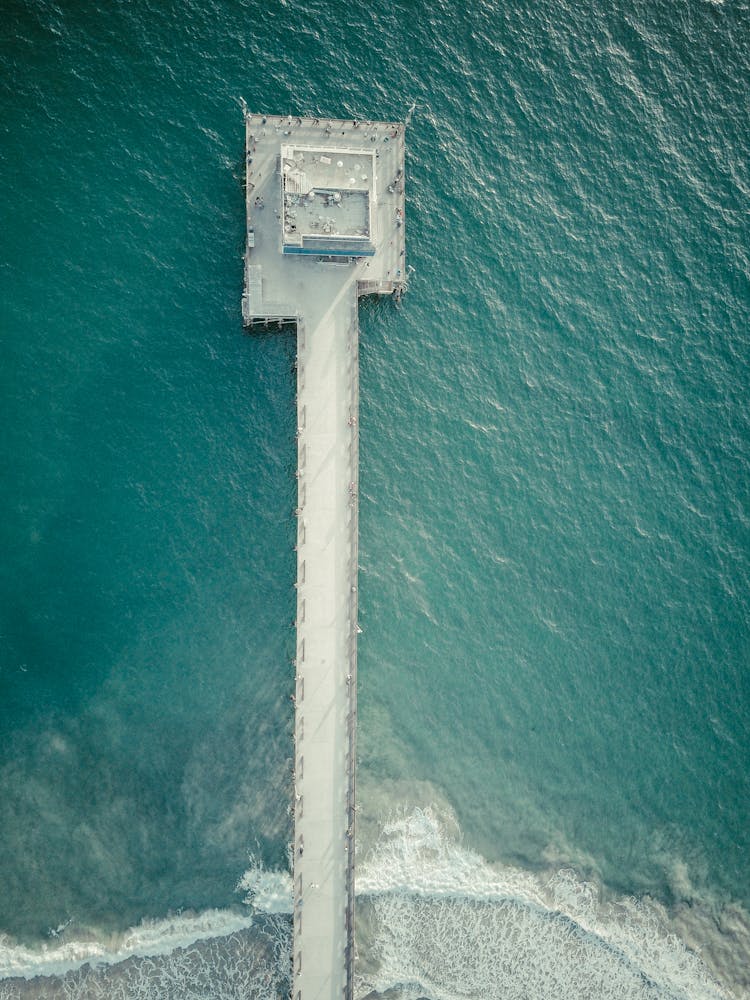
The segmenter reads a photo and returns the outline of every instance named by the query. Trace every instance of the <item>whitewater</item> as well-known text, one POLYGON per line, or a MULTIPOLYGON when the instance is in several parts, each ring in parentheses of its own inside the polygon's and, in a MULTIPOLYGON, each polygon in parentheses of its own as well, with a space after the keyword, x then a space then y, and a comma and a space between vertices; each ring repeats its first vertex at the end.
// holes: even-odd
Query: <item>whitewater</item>
POLYGON ((750 989, 750 690, 748 624, 750 620, 750 255, 748 251, 748 3, 652 0, 577 5, 541 0, 506 3, 310 2, 60 3, 6 3, 0 49, 0 303, 0 466, 0 995, 15 997, 284 997, 289 987, 288 845, 291 835, 294 576, 294 337, 280 332, 243 337, 240 308, 244 231, 242 103, 268 112, 400 119, 416 103, 407 146, 407 246, 414 272, 404 304, 362 302, 358 749, 358 992, 434 998, 592 995, 746 998, 750 989))
MULTIPOLYGON (((677 934, 674 919, 654 901, 626 898, 603 901, 600 888, 581 880, 570 868, 535 874, 505 865, 490 864, 463 844, 455 816, 427 808, 402 809, 382 825, 380 836, 358 867, 356 997, 360 1000, 386 993, 404 1000, 460 1000, 466 998, 550 1000, 568 995, 590 1000, 718 1000, 742 996, 741 969, 749 956, 734 955, 734 970, 724 965, 719 971, 726 982, 734 972, 736 992, 722 988, 710 968, 677 934)), ((111 997, 205 996, 206 985, 217 1000, 242 996, 284 997, 289 987, 291 966, 291 874, 269 871, 254 857, 235 888, 243 897, 244 909, 176 915, 166 920, 147 921, 107 941, 60 941, 35 949, 0 940, 0 997, 96 997, 101 990, 111 997)))

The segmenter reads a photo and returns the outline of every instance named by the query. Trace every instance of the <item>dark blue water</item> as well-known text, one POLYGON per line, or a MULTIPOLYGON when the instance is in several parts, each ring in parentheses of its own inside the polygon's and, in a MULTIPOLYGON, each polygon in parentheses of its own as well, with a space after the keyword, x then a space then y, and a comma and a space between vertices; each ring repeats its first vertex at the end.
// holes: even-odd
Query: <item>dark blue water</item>
MULTIPOLYGON (((179 4, 6 4, 0 53, 1 348, 0 917, 5 973, 37 969, 43 941, 65 967, 81 960, 83 941, 126 955, 121 933, 148 917, 166 952, 169 926, 216 907, 207 929, 184 928, 183 943, 250 919, 235 887, 249 863, 283 871, 290 832, 294 459, 293 337, 243 337, 239 305, 244 237, 241 97, 255 110, 399 119, 417 102, 408 138, 407 247, 414 274, 402 308, 370 303, 362 307, 360 757, 361 989, 401 984, 402 997, 507 996, 620 996, 720 996, 685 947, 699 951, 728 996, 747 990, 749 965, 750 445, 748 411, 750 300, 747 3, 527 5, 206 3, 179 4), (579 951, 555 912, 584 929, 579 951), (667 928, 683 940, 654 949, 667 928)), ((216 966, 215 995, 244 995, 236 977, 254 953, 267 990, 284 990, 284 928, 276 924, 203 951, 216 966)), ((131 996, 155 975, 153 963, 108 979, 107 991, 131 996)), ((176 953, 160 960, 184 996, 191 990, 176 953)))

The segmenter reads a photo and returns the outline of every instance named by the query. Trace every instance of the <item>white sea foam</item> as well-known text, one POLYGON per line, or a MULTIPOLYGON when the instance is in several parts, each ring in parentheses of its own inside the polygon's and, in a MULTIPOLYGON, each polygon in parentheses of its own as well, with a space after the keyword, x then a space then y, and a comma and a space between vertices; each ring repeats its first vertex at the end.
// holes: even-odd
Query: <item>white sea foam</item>
POLYGON ((30 979, 36 976, 62 975, 87 963, 91 965, 115 964, 134 956, 145 957, 162 956, 204 940, 228 936, 253 925, 253 911, 269 914, 287 914, 292 912, 292 881, 289 873, 268 870, 252 853, 249 857, 250 864, 235 888, 245 894, 243 903, 252 908, 252 912, 212 909, 197 913, 187 912, 156 920, 146 920, 122 933, 103 939, 92 938, 83 940, 63 937, 71 921, 51 932, 52 940, 33 947, 21 944, 0 933, 0 979, 14 977, 30 979))
POLYGON ((268 871, 256 857, 250 854, 250 866, 244 873, 237 886, 237 891, 245 892, 244 903, 259 911, 270 913, 293 913, 293 889, 291 876, 286 872, 268 871))
POLYGON ((493 866, 449 835, 438 817, 430 809, 417 810, 385 824, 381 838, 359 868, 357 884, 364 941, 360 941, 359 953, 367 955, 359 970, 358 995, 398 988, 400 997, 451 1000, 468 997, 550 1000, 564 996, 602 1000, 716 1000, 730 996, 711 977, 705 965, 663 924, 657 908, 625 898, 614 904, 602 904, 595 889, 565 869, 546 879, 508 867, 493 866))
POLYGON ((252 925, 254 917, 249 913, 213 909, 198 913, 185 913, 158 920, 145 920, 121 934, 106 940, 59 940, 33 948, 15 942, 6 936, 0 935, 0 978, 16 977, 29 979, 38 976, 61 975, 86 963, 93 965, 118 963, 132 956, 154 957, 166 954, 199 941, 229 935, 252 925))
MULTIPOLYGON (((603 904, 595 888, 565 869, 544 877, 507 866, 492 865, 463 845, 453 816, 442 817, 430 808, 417 808, 386 823, 367 857, 358 865, 358 928, 357 997, 364 998, 373 990, 406 1000, 459 1000, 480 997, 484 1000, 551 1000, 570 995, 583 1000, 728 1000, 732 995, 715 982, 705 965, 668 929, 665 912, 657 906, 629 899, 603 904)), ((110 942, 68 941, 33 950, 0 939, 0 977, 64 976, 48 992, 10 993, 15 996, 56 997, 58 986, 72 996, 89 996, 93 988, 113 997, 157 996, 165 981, 180 983, 181 997, 203 996, 196 969, 210 981, 217 997, 238 997, 251 980, 267 984, 258 995, 281 998, 287 989, 291 940, 291 878, 287 872, 268 871, 254 857, 237 885, 253 913, 214 910, 143 923, 110 942), (271 921, 253 937, 255 921, 271 921), (210 976, 220 967, 221 985, 210 976)))
POLYGON ((15 979, 0 982, 0 1000, 137 1000, 207 1000, 246 1000, 250 997, 281 1000, 289 995, 291 966, 291 921, 285 916, 273 915, 258 919, 251 928, 234 932, 227 936, 197 941, 185 948, 179 947, 168 954, 151 958, 132 957, 112 965, 83 966, 60 977, 42 977, 31 980, 15 979))

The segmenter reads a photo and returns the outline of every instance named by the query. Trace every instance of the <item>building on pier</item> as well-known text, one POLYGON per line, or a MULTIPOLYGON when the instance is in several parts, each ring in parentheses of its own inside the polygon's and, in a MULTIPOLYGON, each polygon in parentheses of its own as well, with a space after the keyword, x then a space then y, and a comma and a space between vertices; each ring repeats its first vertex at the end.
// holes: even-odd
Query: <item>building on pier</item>
POLYGON ((293 1000, 351 1000, 353 990, 354 936, 356 704, 358 612, 358 457, 359 357, 358 296, 365 294, 392 294, 399 298, 406 285, 404 209, 404 126, 400 124, 246 114, 246 180, 247 232, 242 304, 243 322, 249 328, 294 324, 297 338, 297 595, 295 677, 295 723, 293 1000))

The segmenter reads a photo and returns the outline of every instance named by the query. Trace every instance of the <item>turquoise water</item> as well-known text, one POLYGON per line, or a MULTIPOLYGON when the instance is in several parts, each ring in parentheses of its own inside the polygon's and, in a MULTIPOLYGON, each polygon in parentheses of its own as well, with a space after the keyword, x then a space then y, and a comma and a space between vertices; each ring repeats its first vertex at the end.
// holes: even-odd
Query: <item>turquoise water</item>
MULTIPOLYGON (((360 993, 398 986, 402 997, 744 996, 750 986, 749 762, 750 556, 750 299, 747 3, 477 4, 192 3, 182 5, 11 3, 2 27, 0 156, 2 349, 0 684, 0 970, 23 975, 42 970, 40 947, 53 949, 57 972, 80 965, 86 942, 116 956, 164 951, 163 958, 74 976, 106 980, 108 995, 195 995, 234 996, 284 993, 287 924, 278 916, 254 922, 236 887, 245 870, 284 871, 290 830, 294 457, 293 337, 243 337, 239 310, 243 224, 241 98, 254 110, 400 119, 417 102, 408 138, 407 251, 414 271, 404 304, 367 303, 361 308, 360 855, 360 993), (137 947, 121 935, 139 925, 137 947)), ((53 995, 68 982, 11 980, 7 995, 53 995)))

